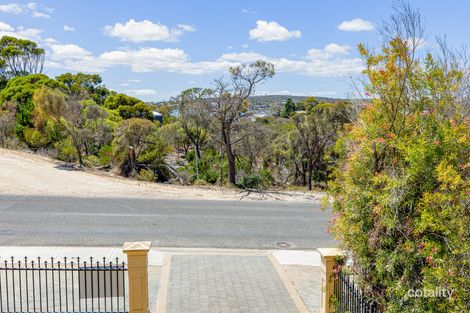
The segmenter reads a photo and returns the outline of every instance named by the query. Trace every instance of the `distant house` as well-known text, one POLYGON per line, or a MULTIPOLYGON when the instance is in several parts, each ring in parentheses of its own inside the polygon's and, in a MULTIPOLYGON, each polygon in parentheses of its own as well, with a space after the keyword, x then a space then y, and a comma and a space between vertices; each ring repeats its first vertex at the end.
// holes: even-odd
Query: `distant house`
POLYGON ((156 111, 152 111, 153 120, 156 120, 160 122, 161 125, 163 122, 163 118, 162 114, 156 111))

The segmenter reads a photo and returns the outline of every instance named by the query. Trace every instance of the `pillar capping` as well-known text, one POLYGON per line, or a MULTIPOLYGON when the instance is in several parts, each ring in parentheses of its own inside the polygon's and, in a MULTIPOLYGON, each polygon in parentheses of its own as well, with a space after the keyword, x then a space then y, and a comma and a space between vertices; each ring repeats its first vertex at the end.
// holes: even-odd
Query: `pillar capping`
POLYGON ((143 241, 139 242, 125 242, 123 246, 123 252, 125 253, 132 252, 145 251, 149 251, 152 243, 151 241, 143 241))
POLYGON ((340 256, 344 256, 346 255, 344 251, 340 249, 336 248, 318 248, 317 250, 320 254, 322 258, 329 259, 327 258, 332 258, 340 256))

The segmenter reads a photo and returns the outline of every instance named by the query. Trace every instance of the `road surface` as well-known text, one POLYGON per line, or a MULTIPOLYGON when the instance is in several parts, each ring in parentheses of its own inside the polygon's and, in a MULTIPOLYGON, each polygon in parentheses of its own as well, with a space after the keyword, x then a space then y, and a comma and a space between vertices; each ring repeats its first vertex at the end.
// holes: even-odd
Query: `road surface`
POLYGON ((248 248, 259 249, 309 249, 334 246, 335 243, 327 233, 327 225, 331 213, 320 210, 319 203, 275 201, 188 200, 180 199, 108 198, 87 198, 46 196, 0 195, 0 246, 26 245, 37 246, 119 246, 126 241, 152 240, 155 246, 170 247, 248 248))

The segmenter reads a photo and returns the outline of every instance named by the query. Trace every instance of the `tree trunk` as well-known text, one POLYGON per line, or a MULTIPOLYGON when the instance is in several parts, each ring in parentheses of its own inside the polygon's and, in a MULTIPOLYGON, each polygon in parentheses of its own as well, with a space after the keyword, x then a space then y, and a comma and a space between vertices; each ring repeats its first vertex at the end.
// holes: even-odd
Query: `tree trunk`
POLYGON ((236 181, 236 174, 235 157, 232 150, 231 145, 227 146, 226 145, 226 149, 228 164, 228 172, 229 182, 234 185, 235 185, 236 181))
POLYGON ((308 170, 307 168, 308 174, 308 190, 311 191, 312 189, 312 185, 313 167, 313 157, 311 154, 308 159, 308 170))
POLYGON ((232 150, 230 131, 230 125, 229 125, 226 130, 226 125, 222 124, 222 141, 223 141, 227 157, 228 165, 228 175, 229 183, 233 185, 235 185, 236 181, 236 172, 235 157, 232 150))
POLYGON ((89 152, 88 143, 85 139, 84 145, 85 149, 85 154, 88 158, 89 155, 89 152))
POLYGON ((306 186, 307 184, 307 167, 304 161, 304 160, 301 161, 302 169, 301 176, 302 180, 301 182, 302 186, 306 186))
POLYGON ((80 167, 81 166, 83 165, 83 161, 81 151, 81 145, 79 144, 77 139, 73 136, 72 135, 72 139, 75 149, 76 149, 79 162, 80 167))
POLYGON ((195 151, 196 155, 199 160, 201 159, 201 155, 199 145, 200 144, 194 143, 195 151))

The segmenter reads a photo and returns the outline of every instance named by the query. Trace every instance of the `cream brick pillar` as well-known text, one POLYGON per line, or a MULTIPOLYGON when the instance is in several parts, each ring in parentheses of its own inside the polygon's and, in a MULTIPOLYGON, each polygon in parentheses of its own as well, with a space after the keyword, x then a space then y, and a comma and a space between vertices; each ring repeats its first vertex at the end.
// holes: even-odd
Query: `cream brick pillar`
POLYGON ((344 253, 340 249, 332 248, 319 248, 318 251, 321 255, 322 265, 322 288, 321 311, 323 313, 334 313, 334 308, 330 303, 330 299, 333 294, 334 290, 334 279, 333 268, 335 264, 334 257, 344 256, 344 253))
POLYGON ((125 242, 123 248, 123 252, 127 254, 129 293, 129 313, 148 313, 148 253, 152 242, 146 241, 144 242, 125 242))

